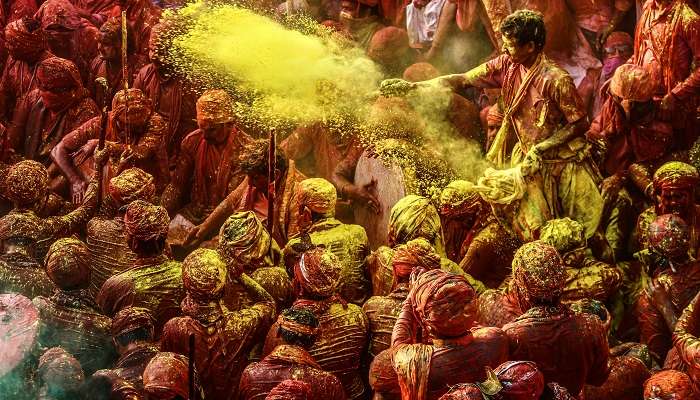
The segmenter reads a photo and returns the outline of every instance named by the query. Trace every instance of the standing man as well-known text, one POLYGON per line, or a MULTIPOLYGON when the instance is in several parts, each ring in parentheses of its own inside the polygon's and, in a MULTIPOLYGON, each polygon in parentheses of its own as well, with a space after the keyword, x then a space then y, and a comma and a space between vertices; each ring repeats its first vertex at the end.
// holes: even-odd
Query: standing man
POLYGON ((380 87, 385 94, 405 93, 413 89, 441 86, 448 86, 458 90, 467 87, 500 88, 503 99, 504 120, 487 154, 487 159, 500 168, 508 166, 519 167, 526 180, 523 197, 512 218, 515 231, 525 241, 532 240, 548 219, 568 216, 584 225, 587 239, 596 231, 601 217, 603 200, 597 188, 599 178, 587 153, 587 146, 584 134, 587 127, 586 110, 570 75, 544 54, 546 31, 542 14, 528 10, 519 10, 505 18, 500 26, 504 54, 463 74, 448 75, 428 81, 412 83, 401 80, 385 80, 380 87), (513 148, 509 150, 509 142, 515 142, 513 148))

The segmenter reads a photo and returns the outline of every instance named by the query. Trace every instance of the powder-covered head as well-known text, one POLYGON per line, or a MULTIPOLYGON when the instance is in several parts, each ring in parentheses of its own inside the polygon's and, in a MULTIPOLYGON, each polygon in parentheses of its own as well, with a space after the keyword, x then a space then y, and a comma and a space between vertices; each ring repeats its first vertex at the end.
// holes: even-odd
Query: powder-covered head
POLYGON ((11 166, 5 179, 6 197, 18 207, 31 207, 39 201, 45 198, 48 187, 48 173, 45 167, 41 164, 32 160, 23 160, 11 166))
POLYGON ((522 309, 527 309, 539 303, 554 304, 559 302, 567 278, 561 257, 555 248, 540 241, 533 241, 525 244, 516 251, 512 264, 512 278, 511 285, 518 295, 522 309))
POLYGON ((342 270, 342 265, 337 257, 331 252, 323 248, 315 248, 304 253, 294 268, 294 278, 295 284, 307 294, 320 298, 326 298, 335 294, 339 287, 342 270))
POLYGON ((183 285, 189 296, 202 301, 207 301, 220 298, 223 294, 227 276, 226 265, 215 250, 207 249, 197 249, 188 255, 183 262, 182 267, 182 275, 183 285))
POLYGON ((91 275, 90 262, 90 255, 87 246, 80 240, 73 238, 62 238, 53 243, 50 247, 46 256, 46 270, 47 274, 53 283, 60 288, 65 290, 69 290, 88 287, 91 275))
POLYGON ((155 194, 155 185, 153 176, 139 168, 130 168, 121 172, 118 176, 114 177, 110 180, 108 189, 109 193, 119 207, 127 205, 134 201, 139 200, 149 202, 153 201, 155 194))
POLYGON ((392 207, 390 215, 388 240, 391 247, 400 244, 405 243, 413 239, 421 237, 433 244, 438 240, 441 233, 441 225, 439 216, 437 211, 428 198, 415 195, 408 195, 400 200, 392 207))

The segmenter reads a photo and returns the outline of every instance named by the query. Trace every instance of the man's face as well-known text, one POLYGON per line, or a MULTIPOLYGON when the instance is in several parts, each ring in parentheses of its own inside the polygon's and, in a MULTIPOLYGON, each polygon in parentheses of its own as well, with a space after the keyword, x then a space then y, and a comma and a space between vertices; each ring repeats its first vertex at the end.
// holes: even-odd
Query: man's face
POLYGON ((503 35, 503 41, 502 52, 509 55, 513 61, 513 62, 521 64, 531 58, 535 51, 534 48, 535 48, 534 43, 530 42, 530 43, 523 45, 518 44, 516 39, 503 35))
POLYGON ((604 47, 604 59, 609 59, 614 57, 618 57, 621 59, 626 60, 630 58, 633 54, 633 50, 632 45, 625 43, 617 43, 612 45, 604 47))
POLYGON ((113 61, 114 60, 118 60, 120 56, 120 46, 108 41, 101 40, 98 44, 98 49, 101 57, 105 60, 113 61))
POLYGON ((267 190, 268 186, 268 180, 266 175, 260 175, 256 174, 254 175, 249 175, 250 181, 253 187, 254 187, 259 190, 267 190))
POLYGON ((199 129, 202 130, 204 138, 207 142, 214 143, 219 143, 225 140, 231 130, 228 123, 216 123, 209 120, 198 118, 197 121, 199 129))
POLYGON ((658 196, 658 200, 661 207, 661 211, 665 214, 675 214, 683 217, 689 207, 692 203, 693 195, 692 189, 680 188, 664 188, 658 196))

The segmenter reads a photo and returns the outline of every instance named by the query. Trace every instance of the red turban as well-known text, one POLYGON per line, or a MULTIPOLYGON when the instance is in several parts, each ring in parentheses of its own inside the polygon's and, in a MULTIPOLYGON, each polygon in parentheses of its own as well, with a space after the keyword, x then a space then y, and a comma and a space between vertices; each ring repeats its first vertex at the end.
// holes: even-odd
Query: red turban
POLYGON ((285 380, 273 388, 269 393, 265 399, 268 400, 307 400, 311 399, 311 388, 308 383, 298 380, 285 380))
POLYGON ((306 293, 323 298, 329 297, 335 294, 339 286, 342 270, 342 266, 337 257, 331 252, 323 248, 315 248, 304 253, 294 268, 294 280, 306 293))
POLYGON ((655 91, 654 81, 648 70, 643 67, 633 64, 623 64, 616 69, 611 80, 609 92, 623 99, 638 102, 645 102, 650 101, 655 91))
POLYGON ((226 265, 221 259, 218 253, 214 250, 201 248, 194 251, 185 258, 182 265, 182 275, 183 285, 188 295, 200 300, 207 300, 220 298, 223 294, 223 290, 226 283, 226 265))
POLYGON ((29 160, 23 160, 11 166, 5 179, 6 197, 18 206, 23 207, 27 207, 33 205, 45 197, 48 186, 48 174, 46 168, 41 164, 35 161, 29 160))
POLYGON ((539 399, 544 389, 545 382, 543 373, 538 370, 536 363, 529 361, 509 361, 499 366, 495 371, 502 386, 502 393, 510 400, 522 400, 539 399))
POLYGON ((216 124, 221 124, 231 122, 233 121, 234 110, 232 109, 233 101, 227 92, 221 89, 206 90, 198 99, 196 103, 196 109, 197 119, 201 121, 207 121, 216 124))
POLYGON ((65 290, 75 289, 87 287, 90 281, 91 270, 90 267, 90 255, 87 246, 80 240, 73 238, 62 238, 53 243, 50 247, 46 256, 46 271, 48 276, 55 285, 65 290))
POLYGON ((155 194, 155 186, 153 176, 138 168, 131 168, 125 170, 115 177, 110 180, 108 189, 111 196, 119 206, 127 205, 135 200, 152 201, 155 194))
POLYGON ((152 105, 151 100, 139 89, 131 88, 127 90, 126 95, 124 90, 118 91, 114 96, 112 102, 112 116, 121 120, 128 118, 129 122, 135 125, 140 126, 144 125, 148 120, 152 113, 152 105), (124 114, 128 107, 128 115, 124 114))
POLYGON ((78 11, 68 0, 48 0, 43 3, 34 16, 35 19, 41 21, 41 27, 45 29, 50 26, 57 25, 70 30, 75 30, 79 28, 81 23, 78 11))
POLYGON ((441 265, 441 258, 427 240, 422 238, 418 238, 396 248, 392 260, 392 264, 395 277, 408 277, 415 268, 419 268, 425 270, 440 269, 441 265))
POLYGON ((697 399, 692 388, 692 382, 687 374, 674 370, 664 370, 655 374, 644 383, 644 400, 686 400, 697 399))
POLYGON ((153 205, 142 200, 137 200, 128 205, 124 218, 125 229, 128 235, 142 241, 164 238, 167 237, 170 220, 167 211, 163 207, 153 205))
POLYGON ((604 47, 610 47, 622 45, 627 45, 631 46, 635 43, 633 39, 627 32, 619 31, 613 31, 608 37, 605 42, 604 47))
POLYGON ((5 28, 5 37, 7 49, 13 58, 26 61, 31 61, 44 51, 44 42, 37 22, 28 18, 23 18, 10 23, 5 28))
POLYGON ((189 399, 189 389, 188 358, 179 354, 168 352, 162 352, 157 354, 150 360, 143 373, 143 382, 144 390, 148 395, 153 396, 157 395, 160 398, 173 398, 178 396, 184 399, 189 399))
POLYGON ((412 65, 405 69, 403 73, 403 79, 410 82, 417 82, 429 80, 437 77, 440 75, 438 70, 431 64, 426 62, 419 62, 412 65))
POLYGON ((42 61, 37 68, 37 77, 42 88, 52 92, 53 89, 76 88, 82 88, 82 81, 77 67, 72 61, 57 57, 51 57, 42 61))
POLYGON ((561 296, 567 278, 561 258, 555 248, 540 241, 535 241, 524 245, 516 251, 512 264, 512 277, 511 285, 515 286, 516 292, 526 297, 520 299, 528 304, 522 304, 526 309, 532 307, 532 300, 548 302, 558 302, 561 296))
POLYGON ((411 283, 410 291, 407 299, 413 307, 414 313, 424 327, 428 328, 436 335, 441 338, 450 337, 458 337, 467 334, 472 327, 476 316, 476 293, 465 278, 436 269, 420 273, 411 283))
POLYGON ((40 357, 38 367, 38 374, 42 383, 49 388, 59 389, 65 391, 74 391, 79 389, 84 379, 84 374, 81 365, 75 358, 60 347, 55 347, 48 350, 40 357))
POLYGON ((116 313, 112 319, 111 328, 111 333, 113 337, 121 336, 132 332, 138 329, 144 329, 152 332, 154 328, 154 319, 149 309, 137 307, 127 307, 116 313))
POLYGON ((256 215, 250 211, 239 211, 230 216, 222 226, 219 233, 219 241, 217 249, 228 264, 236 264, 245 267, 251 264, 254 260, 258 260, 265 257, 270 252, 271 237, 256 215))
POLYGON ((664 189, 687 189, 694 188, 698 183, 700 179, 696 168, 689 164, 677 161, 672 161, 664 164, 655 171, 653 178, 653 183, 655 190, 657 193, 664 189))
POLYGON ((676 259, 687 254, 690 244, 690 231, 688 226, 682 218, 673 214, 667 214, 657 217, 649 226, 647 236, 647 242, 649 247, 654 249, 663 255, 672 259, 676 259))
POLYGON ((390 26, 381 29, 372 36, 367 52, 369 58, 378 63, 384 65, 390 65, 401 60, 409 49, 409 40, 408 35, 405 29, 390 26))

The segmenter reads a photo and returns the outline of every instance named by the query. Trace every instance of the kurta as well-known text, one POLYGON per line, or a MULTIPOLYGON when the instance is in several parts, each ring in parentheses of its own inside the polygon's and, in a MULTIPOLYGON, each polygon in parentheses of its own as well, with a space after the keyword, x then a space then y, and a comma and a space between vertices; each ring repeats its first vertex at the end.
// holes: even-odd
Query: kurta
POLYGON ((397 286, 388 296, 374 296, 368 299, 362 307, 363 311, 367 317, 369 324, 370 341, 368 351, 371 358, 373 358, 383 351, 391 347, 391 338, 394 327, 399 316, 404 302, 408 295, 408 286, 405 284, 397 286))
POLYGON ((120 310, 130 306, 147 308, 151 311, 155 320, 155 326, 156 336, 158 336, 166 322, 180 314, 180 303, 185 296, 182 280, 182 270, 179 262, 170 260, 162 255, 157 257, 137 260, 132 268, 108 279, 102 287, 96 299, 103 313, 109 316, 113 316, 120 310))
POLYGON ((549 308, 537 307, 533 308, 503 327, 510 340, 510 359, 536 362, 545 377, 546 382, 557 382, 566 388, 570 393, 578 395, 586 384, 598 386, 604 383, 608 377, 609 371, 608 362, 609 354, 607 335, 601 322, 597 317, 586 314, 574 314, 567 306, 562 305, 549 308))
POLYGON ((332 374, 324 371, 307 351, 298 346, 280 345, 261 361, 249 365, 244 371, 241 378, 239 391, 240 400, 264 400, 268 393, 281 382, 290 379, 302 381, 310 385, 311 395, 307 400, 342 400, 346 398, 340 381, 332 374))
POLYGON ((105 281, 114 276, 131 268, 137 258, 136 254, 128 247, 123 219, 123 215, 119 214, 109 220, 99 216, 90 220, 87 225, 86 244, 90 253, 90 262, 91 272, 90 291, 95 297, 105 281))

